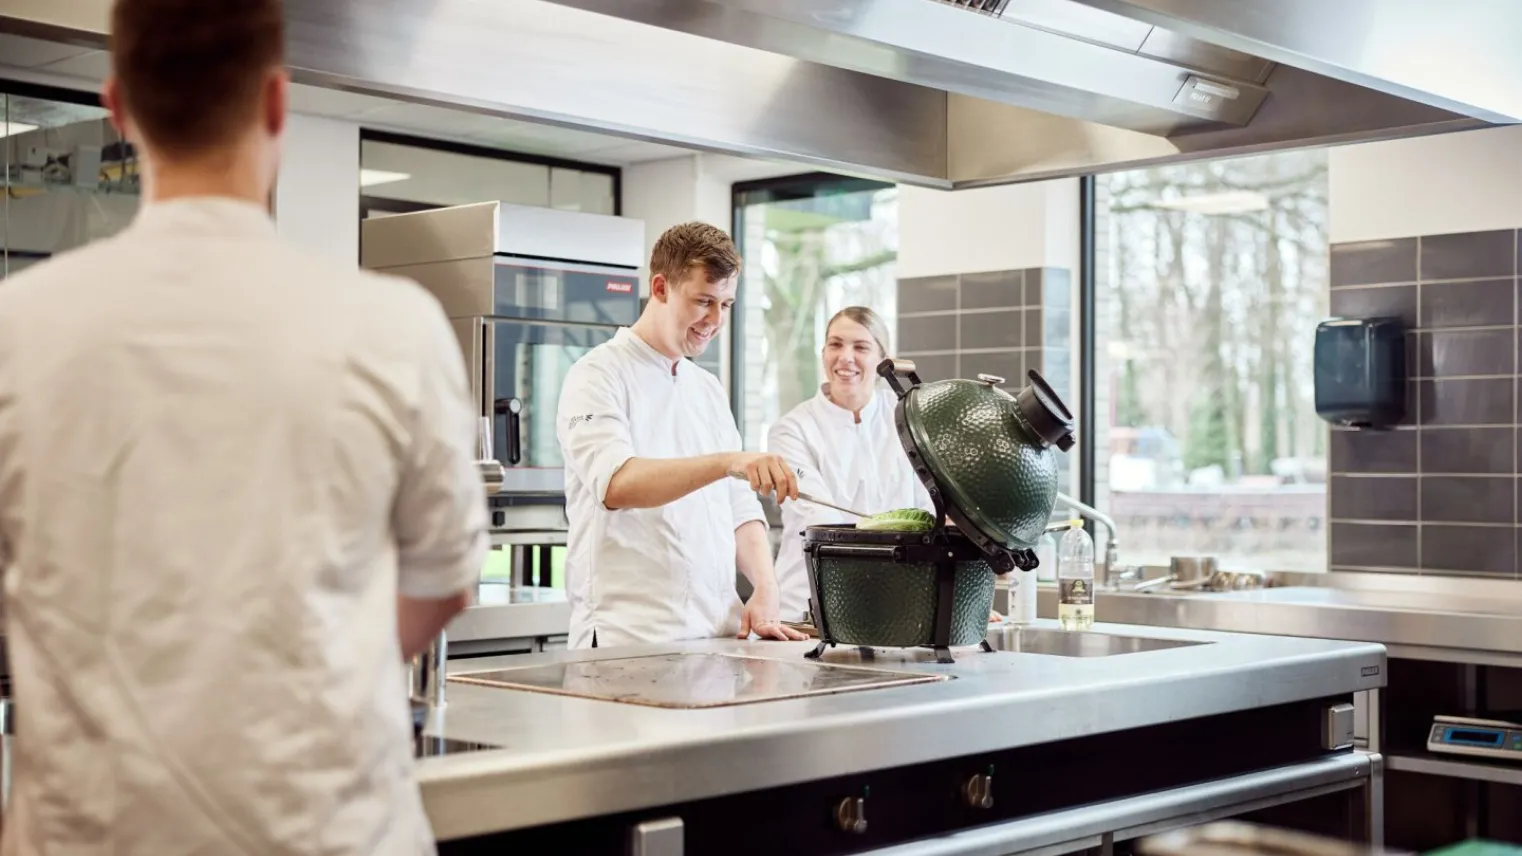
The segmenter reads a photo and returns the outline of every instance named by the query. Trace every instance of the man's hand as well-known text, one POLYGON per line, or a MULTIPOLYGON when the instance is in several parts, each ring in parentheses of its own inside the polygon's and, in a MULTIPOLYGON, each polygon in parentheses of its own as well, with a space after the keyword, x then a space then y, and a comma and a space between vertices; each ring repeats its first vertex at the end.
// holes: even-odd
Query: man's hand
POLYGON ((744 639, 749 638, 753 630, 760 638, 786 641, 800 641, 808 638, 804 633, 782 624, 779 619, 779 601, 775 587, 764 587, 754 590, 744 607, 738 638, 744 639))
POLYGON ((729 459, 727 467, 729 473, 742 475, 748 480, 753 490, 762 495, 774 495, 779 505, 788 500, 795 500, 798 496, 797 478, 792 468, 778 455, 765 453, 737 452, 729 459))

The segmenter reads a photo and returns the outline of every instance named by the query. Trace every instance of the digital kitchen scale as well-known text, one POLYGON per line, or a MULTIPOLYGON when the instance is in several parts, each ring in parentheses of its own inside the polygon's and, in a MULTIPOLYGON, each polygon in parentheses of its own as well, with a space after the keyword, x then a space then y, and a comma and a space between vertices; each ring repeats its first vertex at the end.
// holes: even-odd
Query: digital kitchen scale
POLYGON ((1486 757, 1522 762, 1522 724, 1500 720, 1482 719, 1439 715, 1435 717, 1427 742, 1428 751, 1486 757))

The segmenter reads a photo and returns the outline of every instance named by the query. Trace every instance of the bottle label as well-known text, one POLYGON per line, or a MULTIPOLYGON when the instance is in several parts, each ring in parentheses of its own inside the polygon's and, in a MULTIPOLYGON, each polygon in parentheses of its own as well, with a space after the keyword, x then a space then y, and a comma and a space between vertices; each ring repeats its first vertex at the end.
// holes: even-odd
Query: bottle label
POLYGON ((1085 605, 1093 603, 1093 594, 1091 581, 1083 579, 1060 579, 1059 584, 1059 600, 1062 604, 1085 605))

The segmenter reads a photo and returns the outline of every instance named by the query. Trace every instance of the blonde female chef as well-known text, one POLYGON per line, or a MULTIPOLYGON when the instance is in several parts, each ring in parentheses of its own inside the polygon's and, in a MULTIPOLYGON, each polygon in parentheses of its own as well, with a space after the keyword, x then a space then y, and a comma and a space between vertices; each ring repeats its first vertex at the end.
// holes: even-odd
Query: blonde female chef
MULTIPOLYGON (((888 335, 882 319, 869 307, 851 306, 834 315, 827 326, 822 358, 825 380, 818 394, 789 411, 769 430, 768 451, 778 455, 796 468, 799 491, 869 514, 900 508, 917 507, 933 511, 931 499, 913 472, 894 429, 894 394, 879 385, 875 367, 887 356, 888 335)), ((807 526, 855 522, 850 516, 799 500, 782 505, 784 533, 775 567, 783 620, 796 621, 808 615, 810 592, 803 548, 803 533, 807 526)))

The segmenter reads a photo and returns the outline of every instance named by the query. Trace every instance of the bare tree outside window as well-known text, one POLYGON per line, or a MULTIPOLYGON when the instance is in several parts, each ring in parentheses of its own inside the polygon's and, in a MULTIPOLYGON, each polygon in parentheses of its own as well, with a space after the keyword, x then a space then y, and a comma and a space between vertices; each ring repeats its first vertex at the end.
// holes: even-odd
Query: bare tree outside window
POLYGON ((1327 315, 1328 196, 1326 152, 1314 150, 1131 171, 1099 177, 1097 184, 1096 363, 1098 499, 1120 525, 1125 563, 1164 564, 1170 555, 1208 552, 1230 568, 1325 570, 1326 430, 1313 409, 1311 346, 1315 325, 1327 315))

